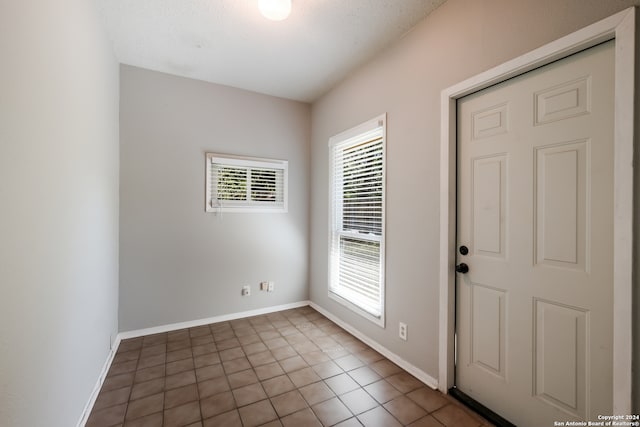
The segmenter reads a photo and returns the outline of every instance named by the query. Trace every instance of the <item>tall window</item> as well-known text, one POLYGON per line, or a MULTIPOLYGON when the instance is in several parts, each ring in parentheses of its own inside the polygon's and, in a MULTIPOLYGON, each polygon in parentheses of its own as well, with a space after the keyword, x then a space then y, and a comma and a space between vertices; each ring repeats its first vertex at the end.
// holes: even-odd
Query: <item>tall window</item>
POLYGON ((221 210, 227 212, 287 212, 287 178, 288 165, 287 161, 229 156, 207 153, 207 195, 206 208, 207 212, 216 212, 221 210))
POLYGON ((385 144, 386 115, 382 115, 359 126, 331 138, 329 142, 330 150, 330 267, 329 296, 384 327, 384 274, 385 144))

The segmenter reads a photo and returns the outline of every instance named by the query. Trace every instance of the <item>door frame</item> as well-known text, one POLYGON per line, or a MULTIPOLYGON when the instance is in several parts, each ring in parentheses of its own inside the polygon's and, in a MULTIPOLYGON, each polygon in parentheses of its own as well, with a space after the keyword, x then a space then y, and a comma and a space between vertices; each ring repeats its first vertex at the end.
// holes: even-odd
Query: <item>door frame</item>
POLYGON ((439 323, 439 375, 438 388, 444 393, 454 386, 455 356, 455 306, 456 214, 457 186, 456 155, 457 99, 499 83, 606 41, 615 39, 614 150, 614 190, 613 341, 613 414, 632 414, 632 328, 633 247, 633 218, 634 142, 639 139, 634 135, 634 120, 638 119, 634 103, 634 96, 636 84, 635 69, 636 47, 636 8, 631 7, 505 63, 443 90, 441 96, 440 220, 439 323))

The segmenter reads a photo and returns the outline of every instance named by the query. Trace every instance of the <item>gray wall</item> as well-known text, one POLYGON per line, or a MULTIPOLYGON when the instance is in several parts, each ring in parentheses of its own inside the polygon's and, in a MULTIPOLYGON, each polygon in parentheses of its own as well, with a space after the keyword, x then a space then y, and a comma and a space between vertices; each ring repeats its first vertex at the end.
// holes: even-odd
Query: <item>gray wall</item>
POLYGON ((121 128, 120 330, 124 331, 204 318, 300 301, 308 299, 308 239, 310 107, 305 104, 127 66, 121 66, 121 128), (205 152, 213 152, 289 160, 289 213, 225 213, 221 216, 205 212, 205 152), (258 283, 264 280, 275 281, 275 293, 258 292, 258 283), (241 297, 242 285, 252 285, 252 297, 241 297))
POLYGON ((310 294, 313 301, 401 356, 433 377, 438 378, 439 218, 440 94, 442 90, 465 79, 635 4, 640 4, 638 0, 563 0, 514 1, 510 0, 449 0, 400 41, 377 57, 312 105, 311 237, 310 294), (328 227, 327 208, 327 141, 333 135, 382 113, 388 112, 386 291, 387 295, 387 329, 382 329, 345 309, 327 297, 327 261, 328 227), (410 339, 405 343, 398 338, 398 321, 408 322, 410 339))
POLYGON ((109 353, 111 336, 117 332, 118 267, 118 66, 91 1, 71 0, 64 2, 24 0, 2 2, 0 9, 0 181, 0 425, 16 427, 49 426, 70 427, 78 422, 109 353))

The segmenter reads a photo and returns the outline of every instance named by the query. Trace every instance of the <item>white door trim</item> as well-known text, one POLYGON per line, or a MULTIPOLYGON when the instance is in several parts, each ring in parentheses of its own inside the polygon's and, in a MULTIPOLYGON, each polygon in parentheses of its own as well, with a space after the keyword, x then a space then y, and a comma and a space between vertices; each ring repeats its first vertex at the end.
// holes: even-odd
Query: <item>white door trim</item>
POLYGON ((632 372, 632 279, 633 257, 633 177, 634 129, 635 57, 636 53, 635 38, 636 9, 632 7, 446 89, 441 93, 440 251, 439 380, 439 389, 445 393, 454 385, 454 354, 455 282, 454 266, 456 258, 456 100, 470 94, 611 39, 615 39, 615 43, 614 194, 614 261, 613 414, 631 414, 632 372))

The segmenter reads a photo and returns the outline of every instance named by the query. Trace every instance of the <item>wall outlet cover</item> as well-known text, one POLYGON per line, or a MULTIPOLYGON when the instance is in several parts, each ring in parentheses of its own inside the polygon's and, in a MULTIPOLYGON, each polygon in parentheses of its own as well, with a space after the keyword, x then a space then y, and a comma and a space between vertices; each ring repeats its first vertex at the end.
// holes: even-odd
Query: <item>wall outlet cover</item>
POLYGON ((248 286, 243 286, 242 291, 242 296, 250 296, 250 286, 246 285, 248 286))
POLYGON ((406 323, 400 322, 399 325, 399 337, 404 340, 406 341, 408 336, 408 328, 406 323))

